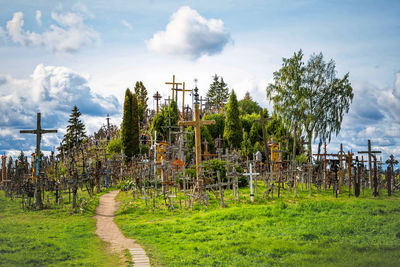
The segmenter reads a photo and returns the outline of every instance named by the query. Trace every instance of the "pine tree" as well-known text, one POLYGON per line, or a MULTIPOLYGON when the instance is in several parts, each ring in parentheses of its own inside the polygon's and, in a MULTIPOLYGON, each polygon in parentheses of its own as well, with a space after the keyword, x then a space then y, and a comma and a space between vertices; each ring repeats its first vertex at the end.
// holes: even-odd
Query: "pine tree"
POLYGON ((213 78, 213 81, 207 93, 207 96, 211 105, 212 106, 217 109, 222 109, 223 106, 227 101, 229 97, 229 89, 227 85, 224 81, 222 77, 219 77, 215 74, 213 78))
POLYGON ((238 103, 236 95, 233 90, 232 90, 227 107, 226 112, 226 116, 224 132, 224 139, 230 147, 236 148, 240 148, 243 136, 242 131, 242 126, 241 121, 239 115, 239 110, 238 103))
POLYGON ((134 89, 137 96, 138 102, 138 107, 140 120, 143 124, 144 123, 145 117, 145 115, 147 111, 148 105, 147 106, 148 99, 148 95, 146 87, 145 87, 141 81, 137 81, 134 89))
POLYGON ((76 105, 73 106, 72 112, 68 121, 69 125, 67 127, 67 133, 65 134, 62 142, 64 145, 63 144, 64 151, 68 151, 73 147, 77 147, 83 142, 84 138, 86 138, 85 126, 81 120, 79 118, 81 115, 81 113, 76 105))
POLYGON ((135 155, 139 153, 139 124, 138 103, 136 95, 131 92, 129 88, 125 91, 124 109, 123 114, 123 119, 121 127, 121 133, 122 145, 124 152, 128 159, 128 161, 135 155))

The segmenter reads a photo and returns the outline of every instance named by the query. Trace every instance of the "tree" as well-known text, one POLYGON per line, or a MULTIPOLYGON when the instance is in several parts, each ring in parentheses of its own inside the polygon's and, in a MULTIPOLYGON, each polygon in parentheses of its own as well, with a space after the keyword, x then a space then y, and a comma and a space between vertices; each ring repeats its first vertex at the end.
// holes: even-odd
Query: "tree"
POLYGON ((242 115, 246 114, 259 113, 261 108, 257 102, 253 101, 251 97, 249 92, 246 92, 245 97, 241 100, 239 102, 239 106, 240 114, 242 115))
POLYGON ((224 81, 222 77, 219 78, 216 73, 213 78, 213 81, 210 85, 210 87, 207 93, 207 97, 209 98, 210 105, 214 108, 218 109, 222 109, 222 108, 227 101, 229 97, 229 89, 227 85, 224 81))
POLYGON ((242 126, 241 121, 239 115, 239 111, 237 98, 235 92, 232 90, 227 107, 226 112, 226 116, 224 132, 223 137, 226 141, 228 145, 234 148, 240 148, 242 140, 243 135, 242 130, 242 126))
POLYGON ((148 97, 148 93, 146 88, 141 81, 137 81, 134 89, 136 96, 137 94, 138 104, 139 114, 140 122, 144 123, 145 117, 147 111, 148 105, 147 106, 148 97))
POLYGON ((179 115, 177 104, 174 100, 171 100, 169 106, 167 107, 163 107, 160 113, 156 114, 154 118, 153 119, 150 129, 151 135, 154 136, 154 132, 157 131, 157 140, 162 141, 160 140, 165 140, 168 138, 170 129, 166 128, 166 126, 177 126, 179 115))
POLYGON ((121 133, 122 145, 124 152, 127 157, 128 161, 135 155, 139 153, 139 123, 138 104, 136 95, 131 92, 128 87, 125 93, 124 109, 123 114, 123 118, 121 128, 121 133))
POLYGON ((300 50, 289 59, 283 58, 282 68, 274 73, 274 82, 267 85, 267 95, 269 99, 273 101, 276 114, 283 120, 285 126, 294 131, 293 155, 296 155, 296 145, 297 133, 305 132, 308 137, 308 144, 309 162, 311 162, 311 145, 313 137, 321 140, 330 139, 332 133, 338 134, 339 133, 344 112, 348 112, 351 101, 353 97, 352 88, 348 79, 349 75, 348 73, 341 79, 336 78, 335 63, 332 59, 328 64, 324 62, 322 52, 318 55, 313 54, 306 66, 303 60, 303 52, 300 50))
POLYGON ((68 121, 69 125, 67 127, 67 133, 65 134, 62 142, 64 151, 68 151, 73 147, 77 147, 82 144, 83 141, 86 137, 85 127, 84 123, 78 118, 81 116, 81 113, 76 105, 73 106, 72 112, 68 121))

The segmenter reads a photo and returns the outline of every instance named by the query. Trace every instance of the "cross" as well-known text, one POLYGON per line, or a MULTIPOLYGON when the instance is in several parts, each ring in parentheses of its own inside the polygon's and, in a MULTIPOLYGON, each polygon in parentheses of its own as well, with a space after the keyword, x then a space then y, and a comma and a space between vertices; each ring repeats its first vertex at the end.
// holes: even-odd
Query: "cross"
POLYGON ((173 75, 173 81, 171 82, 165 82, 165 84, 170 85, 168 84, 172 85, 172 97, 173 101, 175 99, 174 94, 174 90, 175 92, 178 87, 178 85, 182 85, 182 83, 176 83, 175 80, 175 75, 173 75), (176 89, 175 87, 176 85, 176 89))
POLYGON ((255 122, 260 122, 262 126, 263 139, 264 143, 264 151, 266 156, 266 160, 267 170, 269 170, 270 162, 270 158, 269 153, 268 144, 266 136, 266 131, 265 126, 267 121, 272 120, 272 118, 264 118, 263 109, 260 109, 260 119, 256 120, 252 120, 255 122))
POLYGON ((178 126, 194 126, 195 130, 195 137, 196 159, 196 169, 197 185, 199 189, 200 187, 200 173, 199 171, 201 159, 201 136, 200 129, 201 125, 211 125, 216 123, 215 120, 206 120, 202 121, 200 120, 199 107, 199 97, 197 85, 196 86, 194 90, 195 91, 194 95, 195 99, 194 105, 195 107, 194 116, 194 120, 192 121, 180 121, 178 122, 178 126))
POLYGON ((153 95, 153 97, 156 101, 156 107, 157 105, 156 111, 157 109, 157 115, 159 112, 159 105, 158 103, 159 101, 162 97, 157 90, 156 94, 153 95))
POLYGON ((392 191, 391 184, 392 176, 394 172, 394 166, 392 165, 396 165, 399 164, 398 160, 395 160, 393 155, 390 155, 390 159, 386 160, 386 164, 389 164, 388 169, 387 182, 388 196, 391 196, 392 191))
POLYGON ((203 157, 204 157, 206 161, 207 159, 208 161, 209 157, 214 156, 218 156, 215 154, 210 154, 208 150, 208 144, 209 144, 207 140, 206 139, 203 143, 205 146, 205 151, 203 155, 203 157))
POLYGON ((167 119, 168 117, 169 125, 167 126, 162 126, 162 128, 164 128, 168 129, 168 135, 169 139, 168 140, 170 145, 172 145, 171 138, 171 132, 172 134, 171 130, 174 129, 180 129, 178 128, 180 127, 171 125, 171 118, 172 118, 170 114, 170 112, 168 109, 168 114, 167 119))
POLYGON ((369 177, 370 187, 372 184, 372 171, 371 173, 372 166, 372 162, 371 157, 375 155, 373 154, 381 153, 381 151, 371 151, 371 142, 372 141, 368 140, 368 151, 358 151, 359 154, 368 154, 369 166, 369 177))
POLYGON ((182 89, 178 89, 178 88, 174 91, 176 91, 176 96, 177 94, 177 92, 180 91, 182 92, 182 112, 181 117, 183 121, 185 117, 185 115, 184 117, 185 109, 184 103, 185 97, 185 92, 192 92, 192 90, 185 90, 185 82, 183 82, 183 87, 182 89))
MULTIPOLYGON (((36 134, 36 156, 37 154, 36 163, 36 174, 38 181, 39 179, 39 171, 40 163, 39 165, 40 159, 40 148, 41 138, 42 134, 51 133, 57 133, 57 130, 46 130, 41 128, 41 113, 37 113, 37 128, 34 130, 20 130, 21 135, 22 134, 27 133, 32 134, 36 134)), ((42 203, 41 199, 40 186, 36 186, 35 188, 36 198, 36 205, 38 205, 40 209, 41 207, 42 209, 42 203)))
POLYGON ((171 99, 169 95, 168 98, 164 99, 164 104, 165 106, 169 106, 169 105, 171 101, 171 99))
POLYGON ((252 202, 254 201, 253 186, 253 175, 259 175, 259 173, 253 173, 252 170, 252 163, 250 163, 250 172, 248 173, 243 173, 243 175, 248 176, 250 176, 250 197, 252 202))
POLYGON ((6 162, 7 156, 3 155, 1 156, 2 164, 2 182, 3 184, 6 179, 6 162))

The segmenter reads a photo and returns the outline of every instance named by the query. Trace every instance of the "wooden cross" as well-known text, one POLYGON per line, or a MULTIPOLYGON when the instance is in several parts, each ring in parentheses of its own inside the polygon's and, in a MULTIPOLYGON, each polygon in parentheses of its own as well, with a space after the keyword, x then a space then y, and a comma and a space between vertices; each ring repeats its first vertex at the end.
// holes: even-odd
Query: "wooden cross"
POLYGON ((185 93, 188 92, 192 92, 192 90, 185 90, 185 82, 182 83, 183 87, 182 89, 178 89, 178 87, 175 91, 177 96, 177 92, 180 91, 182 92, 182 108, 181 119, 184 120, 185 116, 184 117, 185 109, 185 104, 184 106, 185 100, 185 93))
POLYGON ((206 120, 202 121, 200 120, 199 107, 199 98, 197 85, 194 90, 195 91, 194 95, 195 99, 194 107, 195 105, 194 116, 194 120, 192 121, 180 121, 178 122, 178 126, 194 126, 195 130, 195 137, 196 159, 196 169, 197 185, 200 190, 200 173, 201 151, 201 134, 200 129, 201 125, 211 125, 216 123, 215 120, 206 120))
POLYGON ((205 151, 203 155, 204 159, 207 160, 211 157, 213 156, 217 156, 217 154, 213 154, 209 153, 208 147, 208 143, 209 144, 207 140, 206 139, 203 143, 205 146, 205 151))
POLYGON ((253 173, 252 170, 252 163, 250 163, 250 169, 249 173, 243 173, 243 175, 248 176, 250 176, 250 198, 252 202, 254 201, 253 186, 253 175, 259 175, 259 173, 253 173))
MULTIPOLYGON (((36 163, 36 176, 39 181, 39 177, 40 169, 39 171, 40 163, 40 150, 41 138, 42 134, 51 133, 57 133, 57 130, 46 130, 41 128, 41 113, 37 113, 37 128, 34 130, 20 130, 21 135, 22 134, 27 133, 36 135, 36 156, 37 154, 36 163)), ((37 185, 35 188, 36 198, 36 204, 40 209, 43 206, 41 198, 40 186, 37 185)))
POLYGON ((262 126, 263 139, 264 143, 264 152, 266 156, 266 159, 267 171, 269 170, 270 162, 270 158, 269 154, 268 143, 266 135, 266 131, 265 126, 267 121, 272 120, 272 118, 264 118, 263 109, 260 109, 260 119, 256 120, 252 120, 255 122, 260 122, 262 126))
POLYGON ((182 83, 176 83, 175 80, 175 75, 173 75, 173 81, 171 82, 165 82, 165 84, 170 85, 172 85, 172 89, 171 87, 172 93, 172 97, 173 101, 175 99, 174 92, 175 91, 177 90, 178 86, 178 85, 182 85, 182 83))
POLYGON ((159 101, 162 97, 157 90, 156 94, 153 95, 153 97, 156 101, 156 109, 158 115, 159 112, 159 101))
POLYGON ((381 151, 372 151, 371 148, 371 142, 372 141, 368 140, 368 151, 358 151, 358 154, 368 154, 369 168, 369 178, 370 188, 372 184, 372 160, 371 158, 375 155, 373 154, 381 153, 381 151))
POLYGON ((1 156, 2 164, 2 182, 3 184, 6 179, 6 172, 7 174, 6 167, 6 162, 7 156, 3 155, 1 156))

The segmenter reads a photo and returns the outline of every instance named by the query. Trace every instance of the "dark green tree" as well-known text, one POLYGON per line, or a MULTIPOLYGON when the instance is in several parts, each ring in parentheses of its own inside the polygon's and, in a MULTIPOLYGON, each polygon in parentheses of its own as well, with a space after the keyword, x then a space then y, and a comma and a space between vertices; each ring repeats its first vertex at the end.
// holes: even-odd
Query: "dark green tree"
POLYGON ((73 147, 77 147, 82 144, 83 140, 88 136, 86 136, 85 127, 84 123, 80 120, 81 113, 76 105, 72 108, 72 112, 68 121, 69 125, 67 126, 67 130, 66 134, 65 134, 62 142, 63 144, 64 151, 68 151, 73 147))
POLYGON ((208 113, 203 116, 202 120, 215 120, 216 123, 211 125, 207 125, 206 127, 209 131, 211 135, 212 138, 215 139, 221 137, 221 139, 224 131, 225 123, 225 115, 222 113, 208 113))
POLYGON ((239 106, 240 114, 242 115, 246 114, 259 113, 261 108, 257 102, 253 101, 251 97, 249 92, 246 92, 245 97, 241 100, 239 102, 239 106))
POLYGON ((207 96, 212 107, 221 111, 224 105, 227 101, 229 97, 229 89, 227 85, 224 81, 222 77, 218 77, 216 73, 213 78, 213 81, 210 85, 210 87, 207 93, 207 96))
POLYGON ((137 81, 135 85, 134 91, 137 96, 138 102, 139 116, 141 124, 142 123, 144 123, 145 117, 148 107, 147 103, 148 101, 148 93, 146 88, 141 81, 137 81))
POLYGON ((226 116, 224 132, 223 137, 227 143, 229 147, 240 148, 242 140, 243 135, 242 130, 242 124, 239 115, 239 110, 237 98, 235 92, 232 90, 226 110, 226 116))
POLYGON ((136 95, 131 92, 128 87, 126 91, 125 96, 124 106, 123 117, 121 128, 121 132, 122 146, 125 154, 129 162, 131 157, 139 153, 139 123, 138 104, 136 95))

